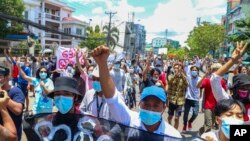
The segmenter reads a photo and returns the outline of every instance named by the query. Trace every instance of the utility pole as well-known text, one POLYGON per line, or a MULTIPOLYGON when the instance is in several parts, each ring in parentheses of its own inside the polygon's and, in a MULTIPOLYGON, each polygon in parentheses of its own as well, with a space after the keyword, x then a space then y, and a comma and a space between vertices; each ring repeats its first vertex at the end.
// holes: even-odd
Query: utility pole
POLYGON ((110 40, 111 32, 110 34, 111 27, 111 23, 112 17, 116 14, 118 13, 116 12, 105 12, 105 14, 109 15, 109 20, 108 29, 107 42, 108 43, 106 43, 109 48, 110 45, 110 40))

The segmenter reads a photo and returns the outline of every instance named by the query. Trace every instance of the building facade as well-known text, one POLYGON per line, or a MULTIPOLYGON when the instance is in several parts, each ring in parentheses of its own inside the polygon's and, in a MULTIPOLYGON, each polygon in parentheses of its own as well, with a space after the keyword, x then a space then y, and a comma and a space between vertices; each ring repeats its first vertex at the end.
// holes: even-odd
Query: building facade
POLYGON ((170 39, 159 37, 154 38, 152 39, 152 43, 151 43, 152 45, 154 54, 158 54, 160 48, 163 48, 167 45, 169 45, 177 49, 178 47, 179 49, 180 45, 179 41, 177 41, 170 39))
POLYGON ((146 42, 146 31, 144 26, 140 24, 136 24, 133 22, 122 22, 122 23, 116 26, 119 30, 119 40, 116 48, 122 48, 123 51, 125 55, 128 59, 130 59, 134 58, 136 54, 144 54, 146 42))
MULTIPOLYGON (((79 20, 71 16, 74 11, 75 10, 67 5, 67 4, 57 0, 24 0, 25 7, 25 11, 24 15, 25 19, 32 21, 50 28, 70 34, 81 36, 84 36, 85 30, 88 25, 87 23, 79 20)), ((62 35, 44 31, 30 26, 28 30, 36 35, 43 48, 50 48, 56 43, 61 46, 66 47, 75 47, 80 43, 80 39, 73 38, 68 36, 62 36, 62 35)))
MULTIPOLYGON (((246 7, 250 8, 250 0, 228 0, 227 5, 227 11, 226 15, 222 17, 222 23, 225 27, 225 35, 241 34, 237 29, 235 23, 235 21, 243 19, 246 17, 243 8, 243 6, 248 6, 246 7)), ((226 57, 231 57, 231 54, 234 49, 234 48, 233 44, 229 41, 225 41, 224 46, 223 46, 221 54, 226 57)))

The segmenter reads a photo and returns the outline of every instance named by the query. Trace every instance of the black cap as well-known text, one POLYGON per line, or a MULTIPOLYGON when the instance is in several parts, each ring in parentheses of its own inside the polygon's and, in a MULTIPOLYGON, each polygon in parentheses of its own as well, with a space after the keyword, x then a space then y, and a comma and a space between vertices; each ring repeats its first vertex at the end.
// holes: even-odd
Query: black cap
POLYGON ((249 85, 250 83, 250 79, 248 75, 246 74, 239 74, 233 77, 233 83, 231 87, 229 88, 232 89, 236 88, 240 86, 249 85))
POLYGON ((115 62, 114 60, 114 64, 120 64, 122 62, 120 60, 116 60, 115 62))
POLYGON ((57 78, 56 78, 54 86, 54 90, 48 94, 48 97, 53 98, 54 98, 54 93, 58 91, 66 91, 72 93, 76 95, 82 96, 78 90, 77 89, 77 82, 74 78, 66 77, 59 77, 57 78))
POLYGON ((0 66, 0 75, 9 75, 10 71, 9 69, 3 66, 0 66))

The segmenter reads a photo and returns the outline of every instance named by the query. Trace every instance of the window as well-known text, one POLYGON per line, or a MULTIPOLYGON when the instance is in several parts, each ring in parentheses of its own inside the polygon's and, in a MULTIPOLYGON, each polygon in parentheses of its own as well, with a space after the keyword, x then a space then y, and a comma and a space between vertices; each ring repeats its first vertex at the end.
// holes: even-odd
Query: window
POLYGON ((76 28, 76 34, 78 35, 82 35, 82 29, 76 28))
POLYGON ((25 19, 28 19, 28 11, 25 11, 25 16, 24 14, 25 19))
POLYGON ((49 13, 49 9, 47 8, 45 8, 45 13, 49 13))
POLYGON ((64 28, 64 33, 71 34, 71 28, 64 28))

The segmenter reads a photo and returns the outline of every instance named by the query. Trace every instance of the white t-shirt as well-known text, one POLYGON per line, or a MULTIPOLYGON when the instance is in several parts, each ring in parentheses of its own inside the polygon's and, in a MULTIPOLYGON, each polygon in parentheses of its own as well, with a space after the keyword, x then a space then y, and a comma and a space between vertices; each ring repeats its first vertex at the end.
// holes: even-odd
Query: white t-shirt
POLYGON ((212 131, 205 133, 204 132, 201 136, 201 138, 205 139, 207 137, 213 138, 215 141, 220 141, 219 136, 219 130, 215 130, 217 131, 212 131))
POLYGON ((123 92, 124 87, 125 83, 125 72, 121 69, 118 71, 114 71, 114 70, 113 68, 110 72, 110 74, 114 82, 117 89, 121 92, 123 92))
POLYGON ((201 77, 197 76, 198 77, 194 78, 193 77, 189 75, 187 76, 188 84, 189 84, 186 92, 186 97, 187 99, 199 101, 200 97, 200 89, 196 87, 197 83, 201 80, 201 77))
MULTIPOLYGON (((127 107, 122 99, 119 95, 121 95, 119 91, 117 89, 113 97, 111 98, 106 98, 106 101, 108 104, 111 115, 114 119, 115 121, 123 124, 132 127, 138 128, 143 130, 147 130, 144 126, 139 117, 139 113, 137 112, 132 111, 127 107)), ((165 121, 161 121, 161 123, 159 127, 154 133, 159 134, 166 135, 171 137, 175 137, 176 139, 176 140, 180 140, 182 137, 180 133, 173 127, 166 122, 165 121)), ((175 139, 171 139, 174 140, 175 140, 175 139)))
MULTIPOLYGON (((95 95, 96 91, 94 89, 90 89, 92 90, 87 91, 84 97, 84 99, 83 99, 79 109, 80 109, 81 113, 88 113, 96 117, 98 116, 97 99, 96 100, 97 96, 95 95)), ((110 114, 108 104, 106 102, 105 98, 98 96, 98 107, 100 107, 99 117, 102 118, 109 120, 110 118, 110 114)))

